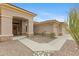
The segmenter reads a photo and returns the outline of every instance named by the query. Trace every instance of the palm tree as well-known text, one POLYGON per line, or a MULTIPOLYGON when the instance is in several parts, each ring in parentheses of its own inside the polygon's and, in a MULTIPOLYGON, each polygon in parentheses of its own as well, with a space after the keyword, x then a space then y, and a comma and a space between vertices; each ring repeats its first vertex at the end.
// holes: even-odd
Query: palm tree
POLYGON ((77 8, 73 8, 70 12, 68 16, 67 23, 68 27, 67 25, 67 29, 71 35, 78 45, 79 45, 79 9, 77 8))

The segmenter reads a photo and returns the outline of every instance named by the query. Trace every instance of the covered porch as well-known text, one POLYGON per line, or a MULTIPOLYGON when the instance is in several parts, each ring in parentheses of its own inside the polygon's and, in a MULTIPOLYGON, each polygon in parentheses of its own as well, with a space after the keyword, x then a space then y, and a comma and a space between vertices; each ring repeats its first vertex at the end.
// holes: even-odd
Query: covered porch
POLYGON ((22 35, 28 36, 26 35, 30 36, 33 35, 33 18, 35 17, 35 13, 34 15, 33 13, 26 10, 20 8, 12 5, 10 4, 4 4, 0 6, 1 10, 0 11, 0 41, 11 40, 12 40, 13 36, 22 35))
POLYGON ((13 17, 12 28, 13 37, 14 36, 27 35, 28 35, 28 29, 29 31, 28 26, 29 28, 28 23, 28 19, 26 19, 19 17, 13 17))

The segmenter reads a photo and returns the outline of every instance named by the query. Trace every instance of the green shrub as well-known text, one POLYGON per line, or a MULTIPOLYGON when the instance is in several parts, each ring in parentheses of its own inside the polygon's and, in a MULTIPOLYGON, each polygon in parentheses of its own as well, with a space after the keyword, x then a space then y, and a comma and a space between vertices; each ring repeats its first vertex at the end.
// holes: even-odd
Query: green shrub
POLYGON ((38 35, 38 33, 34 32, 34 35, 38 35))
POLYGON ((56 38, 56 37, 55 33, 50 33, 46 35, 51 38, 56 38))
POLYGON ((44 36, 47 34, 44 32, 42 32, 41 35, 44 36))
POLYGON ((62 36, 62 33, 59 33, 59 36, 62 36))
POLYGON ((78 45, 79 45, 79 9, 75 8, 71 10, 68 16, 67 23, 68 27, 66 27, 69 32, 78 45))

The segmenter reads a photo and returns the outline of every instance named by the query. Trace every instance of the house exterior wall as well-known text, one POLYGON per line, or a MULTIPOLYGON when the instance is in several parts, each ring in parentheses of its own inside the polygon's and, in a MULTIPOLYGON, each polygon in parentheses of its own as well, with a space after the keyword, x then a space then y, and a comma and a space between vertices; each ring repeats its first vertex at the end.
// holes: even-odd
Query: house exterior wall
MULTIPOLYGON (((33 18, 34 16, 28 13, 27 11, 26 13, 23 13, 17 9, 15 8, 12 9, 13 8, 4 4, 4 5, 0 6, 1 8, 0 11, 1 11, 1 15, 0 16, 2 17, 0 19, 1 19, 1 35, 0 35, 0 38, 3 38, 3 37, 12 37, 13 36, 12 30, 13 30, 12 28, 13 28, 12 23, 13 22, 13 17, 20 17, 22 20, 28 20, 28 30, 27 30, 27 34, 29 34, 29 35, 33 35, 33 22, 32 21, 33 21, 33 18)), ((23 27, 22 30, 23 32, 25 32, 25 29, 23 27)), ((25 24, 21 26, 25 26, 26 27, 25 24)), ((18 19, 18 20, 20 20, 18 19)), ((26 23, 27 24, 27 23, 26 23)), ((3 39, 2 40, 3 40, 3 39)))
POLYGON ((41 22, 40 24, 35 24, 34 27, 34 33, 44 33, 42 32, 49 33, 55 33, 56 36, 57 34, 57 36, 61 34, 62 36, 62 25, 61 25, 58 23, 55 22, 51 24, 50 23, 46 24, 44 22, 41 26, 41 22))
POLYGON ((62 26, 62 31, 63 35, 69 35, 69 32, 66 30, 67 24, 64 23, 62 26))
POLYGON ((1 20, 1 35, 12 36, 13 35, 12 32, 12 17, 3 17, 2 15, 1 20))
MULTIPOLYGON (((33 29, 32 31, 33 24, 31 24, 33 19, 33 16, 29 14, 25 13, 27 14, 18 13, 20 12, 14 12, 16 11, 9 9, 11 8, 3 7, 2 6, 1 15, 1 16, 5 17, 6 16, 7 17, 11 17, 15 16, 24 18, 24 19, 28 20, 29 24, 27 25, 31 27, 28 27, 32 29, 28 29, 28 34, 31 33, 29 34, 33 34, 33 29)), ((6 18, 6 19, 7 19, 8 18, 6 18)), ((12 20, 12 19, 11 18, 11 20, 12 20)))
POLYGON ((61 23, 59 23, 58 27, 58 31, 59 35, 63 35, 63 29, 62 31, 63 27, 63 24, 61 23))
MULTIPOLYGON (((1 34, 1 9, 0 9, 0 34, 1 34)), ((0 7, 1 8, 1 7, 0 7)))
POLYGON ((0 15, 0 35, 1 33, 1 13, 0 15))
POLYGON ((58 29, 59 31, 58 27, 58 23, 54 23, 53 26, 53 33, 54 31, 55 35, 58 35, 59 34, 58 29))
POLYGON ((34 28, 35 30, 34 31, 38 33, 46 32, 47 33, 53 32, 53 25, 47 24, 49 25, 41 25, 43 26, 39 25, 35 26, 34 28))
POLYGON ((26 21, 22 21, 22 34, 25 35, 26 33, 26 26, 27 22, 26 21))
POLYGON ((30 36, 34 34, 33 29, 33 19, 32 21, 33 17, 32 19, 28 21, 27 28, 27 32, 29 33, 26 33, 30 36))

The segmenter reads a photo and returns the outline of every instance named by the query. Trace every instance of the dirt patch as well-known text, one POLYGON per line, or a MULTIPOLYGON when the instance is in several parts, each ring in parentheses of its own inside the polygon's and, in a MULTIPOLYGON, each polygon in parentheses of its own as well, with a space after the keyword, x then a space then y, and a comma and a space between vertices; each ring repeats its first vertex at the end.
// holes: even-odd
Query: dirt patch
POLYGON ((43 43, 47 43, 55 39, 56 38, 51 38, 46 36, 36 35, 33 36, 28 38, 36 42, 43 43))

